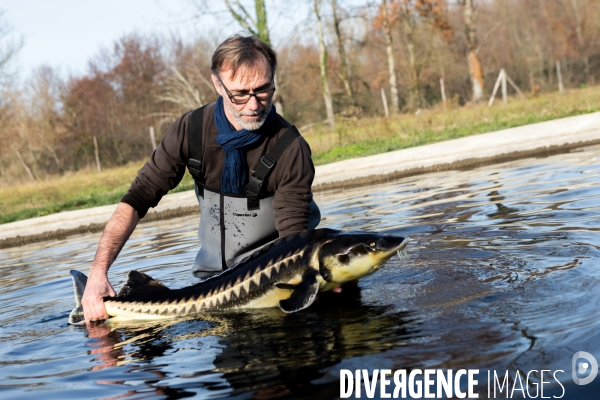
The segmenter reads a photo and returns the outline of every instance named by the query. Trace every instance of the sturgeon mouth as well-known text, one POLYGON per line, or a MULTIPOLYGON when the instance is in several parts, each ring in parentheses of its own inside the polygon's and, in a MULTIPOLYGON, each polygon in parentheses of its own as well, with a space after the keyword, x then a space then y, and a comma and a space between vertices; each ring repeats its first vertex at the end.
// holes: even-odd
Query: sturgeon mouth
POLYGON ((376 257, 384 259, 384 263, 395 254, 396 254, 402 259, 401 255, 406 247, 408 243, 408 238, 391 236, 385 236, 379 241, 381 242, 377 244, 382 247, 374 251, 379 251, 379 255, 376 257), (397 242, 397 239, 401 239, 400 243, 389 243, 387 242, 391 241, 397 242))
POLYGON ((395 255, 396 253, 401 261, 406 257, 402 254, 406 253, 404 251, 408 243, 408 238, 403 238, 402 242, 391 250, 384 252, 384 254, 381 258, 381 261, 373 266, 371 270, 376 271, 390 259, 395 255))

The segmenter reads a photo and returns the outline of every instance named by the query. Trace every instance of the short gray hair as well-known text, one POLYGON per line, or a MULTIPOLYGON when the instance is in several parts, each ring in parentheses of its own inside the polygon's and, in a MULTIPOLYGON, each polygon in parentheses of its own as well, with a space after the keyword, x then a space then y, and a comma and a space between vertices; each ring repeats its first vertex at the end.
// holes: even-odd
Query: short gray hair
POLYGON ((236 76, 240 68, 253 68, 256 64, 264 61, 270 66, 272 75, 274 74, 277 64, 276 54, 270 46, 254 36, 244 36, 236 34, 229 37, 217 47, 212 57, 211 72, 218 76, 224 67, 232 69, 232 78, 236 76))

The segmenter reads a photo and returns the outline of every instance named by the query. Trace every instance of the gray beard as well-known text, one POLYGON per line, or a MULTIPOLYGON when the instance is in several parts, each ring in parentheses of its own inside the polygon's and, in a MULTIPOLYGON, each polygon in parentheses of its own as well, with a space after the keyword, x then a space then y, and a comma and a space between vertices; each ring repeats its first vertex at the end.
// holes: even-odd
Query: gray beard
POLYGON ((253 113, 251 112, 238 111, 234 109, 232 105, 227 102, 224 102, 229 112, 232 116, 235 121, 243 128, 251 131, 255 131, 262 127, 272 107, 272 101, 267 104, 263 109, 253 113), (250 122, 243 120, 242 116, 258 115, 262 113, 262 117, 258 121, 250 122))

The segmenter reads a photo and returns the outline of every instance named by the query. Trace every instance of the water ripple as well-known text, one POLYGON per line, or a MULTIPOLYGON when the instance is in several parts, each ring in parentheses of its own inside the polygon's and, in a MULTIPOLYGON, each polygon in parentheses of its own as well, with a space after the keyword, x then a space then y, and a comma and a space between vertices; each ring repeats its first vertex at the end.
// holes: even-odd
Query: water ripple
MULTIPOLYGON (((277 309, 206 315, 202 318, 132 326, 98 326, 90 330, 66 325, 66 318, 73 305, 69 269, 88 270, 100 235, 88 235, 5 250, 0 256, 0 388, 11 398, 26 397, 33 393, 56 397, 153 397, 269 397, 292 394, 298 397, 337 398, 339 368, 492 368, 500 370, 562 369, 570 374, 570 359, 574 351, 584 350, 600 356, 600 247, 596 238, 600 227, 600 147, 591 147, 567 154, 512 162, 466 171, 448 171, 413 177, 382 185, 320 193, 316 197, 323 215, 322 227, 352 230, 385 231, 410 237, 407 259, 394 258, 378 273, 361 280, 359 287, 347 288, 340 295, 326 294, 304 312, 283 316, 277 309)), ((197 217, 140 225, 111 270, 112 283, 119 288, 129 269, 143 270, 171 287, 182 287, 194 282, 189 270, 198 248, 196 235, 197 217)))

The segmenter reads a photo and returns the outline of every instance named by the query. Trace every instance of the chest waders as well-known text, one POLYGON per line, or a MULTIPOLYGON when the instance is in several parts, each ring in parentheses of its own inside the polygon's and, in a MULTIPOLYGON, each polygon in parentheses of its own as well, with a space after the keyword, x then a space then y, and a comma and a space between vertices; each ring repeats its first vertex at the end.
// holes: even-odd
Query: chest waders
MULTIPOLYGON (((195 259, 192 272, 196 277, 203 278, 227 269, 253 251, 278 238, 278 232, 275 227, 275 218, 272 205, 273 195, 263 193, 269 175, 284 151, 300 134, 294 126, 290 127, 275 144, 271 152, 262 156, 246 187, 246 195, 227 194, 207 188, 201 171, 202 161, 202 129, 204 106, 192 112, 190 129, 188 169, 195 182, 195 192, 200 206, 201 216, 198 233, 201 247, 195 259)), ((310 202, 310 212, 308 229, 315 229, 320 221, 320 212, 314 200, 310 202)))

